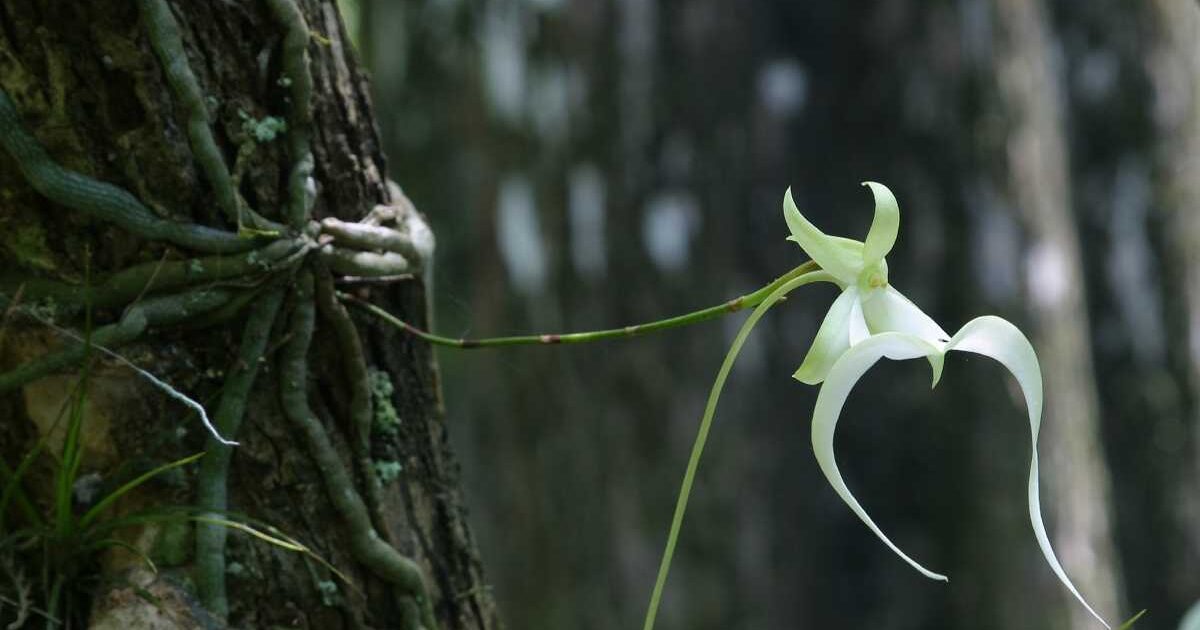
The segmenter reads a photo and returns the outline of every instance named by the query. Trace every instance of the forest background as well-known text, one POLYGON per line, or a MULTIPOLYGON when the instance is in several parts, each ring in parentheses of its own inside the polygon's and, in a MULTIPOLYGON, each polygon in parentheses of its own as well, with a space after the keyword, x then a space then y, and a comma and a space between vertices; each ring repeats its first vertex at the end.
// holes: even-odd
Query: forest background
MULTIPOLYGON (((872 213, 864 179, 886 182, 901 200, 901 232, 890 279, 950 331, 978 314, 1001 314, 1029 332, 1041 357, 1048 394, 1042 441, 1044 504, 1052 536, 1069 574, 1111 620, 1149 608, 1141 628, 1174 628, 1200 593, 1200 7, 1186 0, 987 0, 850 2, 590 0, 344 1, 342 11, 371 77, 391 174, 429 218, 437 236, 436 328, 452 337, 581 330, 640 322, 718 303, 762 285, 803 260, 781 221, 781 193, 790 185, 802 211, 828 233, 863 238, 872 213)), ((1023 502, 1029 431, 1015 385, 991 361, 956 357, 935 391, 916 362, 883 365, 868 375, 846 409, 837 447, 849 485, 899 545, 952 578, 948 586, 924 580, 882 546, 829 489, 810 454, 808 421, 817 390, 791 380, 834 292, 800 291, 760 324, 727 386, 665 599, 662 628, 1095 628, 1041 560, 1023 502)), ((707 390, 740 316, 694 328, 597 346, 439 352, 452 442, 462 463, 470 517, 492 588, 510 628, 634 628, 644 610, 678 484, 707 390)))

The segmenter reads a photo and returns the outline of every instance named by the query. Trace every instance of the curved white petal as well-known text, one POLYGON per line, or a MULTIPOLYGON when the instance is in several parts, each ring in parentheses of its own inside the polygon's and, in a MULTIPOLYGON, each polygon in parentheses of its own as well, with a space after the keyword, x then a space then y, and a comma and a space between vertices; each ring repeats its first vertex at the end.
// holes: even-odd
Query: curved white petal
POLYGON ((1083 598, 1066 574, 1055 554, 1047 535, 1040 508, 1037 445, 1043 402, 1043 387, 1039 364, 1034 350, 1027 338, 1013 325, 1000 317, 984 316, 968 322, 947 345, 947 350, 959 350, 988 356, 1004 365, 1017 379, 1026 400, 1031 430, 1032 451, 1028 489, 1028 501, 1031 521, 1037 541, 1046 560, 1059 579, 1087 610, 1108 629, 1109 626, 1083 598))
POLYGON ((940 348, 949 340, 950 336, 938 324, 911 301, 890 285, 882 288, 869 291, 862 295, 863 311, 868 327, 873 334, 885 332, 900 332, 914 335, 940 348))
POLYGON ((831 369, 818 395, 812 422, 812 444, 818 464, 835 491, 860 519, 892 550, 922 574, 932 579, 948 581, 946 576, 929 571, 905 554, 885 536, 847 488, 836 463, 833 447, 834 434, 838 418, 850 391, 865 372, 880 359, 884 357, 896 360, 909 359, 940 353, 938 348, 915 336, 894 332, 874 335, 847 350, 831 369))
POLYGON ((897 200, 887 187, 875 182, 863 182, 863 186, 868 186, 872 191, 875 202, 875 211, 874 218, 864 244, 863 260, 866 266, 878 263, 891 251, 897 239, 899 224, 899 212, 897 200))
POLYGON ((838 296, 827 313, 803 362, 793 377, 806 384, 816 385, 822 382, 835 362, 851 345, 850 331, 851 309, 858 301, 858 289, 851 285, 838 296))
MULTIPOLYGON (((950 337, 937 323, 912 302, 890 285, 884 288, 872 290, 862 296, 864 315, 870 332, 875 334, 885 332, 900 332, 915 335, 941 349, 950 337)), ((928 357, 932 371, 932 382, 935 387, 941 376, 944 363, 944 355, 940 352, 928 357)))
POLYGON ((849 342, 851 346, 856 345, 866 339, 870 336, 870 331, 863 313, 861 298, 861 293, 856 290, 855 298, 851 306, 851 310, 849 316, 849 342))
POLYGON ((794 202, 789 188, 785 193, 783 204, 784 216, 792 235, 788 240, 794 240, 814 261, 831 274, 843 285, 853 284, 863 266, 862 262, 861 243, 847 239, 826 235, 800 213, 794 202))

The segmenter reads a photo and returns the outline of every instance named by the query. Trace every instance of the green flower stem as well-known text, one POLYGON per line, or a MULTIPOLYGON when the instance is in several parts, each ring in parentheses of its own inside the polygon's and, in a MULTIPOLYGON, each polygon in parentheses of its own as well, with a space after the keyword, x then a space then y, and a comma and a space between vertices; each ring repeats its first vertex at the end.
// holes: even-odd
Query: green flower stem
POLYGON ((750 332, 767 310, 791 291, 808 284, 820 281, 834 282, 833 276, 823 271, 812 271, 793 277, 780 285, 772 284, 773 290, 759 302, 756 308, 740 329, 725 357, 710 391, 703 417, 691 453, 675 507, 670 530, 644 623, 644 630, 652 630, 659 606, 700 459, 708 437, 721 391, 734 362, 750 332))
MULTIPOLYGON (((280 284, 267 290, 263 298, 254 304, 247 319, 238 356, 227 374, 214 419, 215 427, 220 434, 235 439, 244 416, 247 400, 257 375, 263 355, 284 296, 284 286, 280 284)), ((222 618, 229 614, 225 577, 225 550, 228 528, 218 524, 198 522, 196 526, 196 564, 195 579, 199 596, 206 609, 222 618)), ((224 513, 228 506, 227 478, 233 449, 210 436, 206 446, 207 456, 202 460, 197 481, 197 507, 217 513, 224 513)))
POLYGON ((243 252, 255 247, 259 241, 240 237, 233 233, 195 224, 174 222, 157 216, 128 191, 63 167, 51 159, 39 142, 22 126, 15 106, 5 91, 0 90, 0 146, 14 159, 25 178, 38 193, 55 202, 103 221, 110 222, 135 235, 149 240, 166 241, 184 248, 210 253, 230 253, 243 252))
POLYGON ((316 305, 322 317, 330 324, 336 339, 341 358, 341 371, 349 385, 350 395, 349 407, 350 423, 353 435, 352 448, 363 484, 367 506, 375 526, 379 532, 386 532, 385 521, 382 512, 382 487, 371 460, 371 430, 374 412, 371 396, 370 380, 362 340, 353 321, 344 306, 336 299, 333 276, 326 272, 320 272, 316 281, 316 305))
MULTIPOLYGON (((333 507, 343 520, 347 530, 349 549, 354 558, 377 576, 397 588, 402 596, 420 605, 423 630, 435 630, 437 626, 420 567, 413 561, 382 540, 374 528, 367 510, 324 427, 312 411, 307 398, 308 376, 307 356, 314 330, 315 310, 313 295, 313 273, 305 269, 300 273, 294 295, 288 342, 281 348, 279 376, 280 398, 284 414, 295 427, 308 448, 314 464, 322 479, 333 507)), ((403 630, 420 630, 414 627, 403 630)))
MULTIPOLYGON (((243 205, 222 155, 209 128, 209 118, 203 92, 189 65, 180 34, 178 25, 166 0, 139 0, 139 10, 153 49, 160 61, 169 84, 187 116, 186 128, 190 146, 196 160, 213 188, 217 203, 230 221, 235 223, 241 232, 243 205)), ((270 229, 279 232, 282 227, 265 220, 249 208, 243 208, 253 227, 270 229)))
POLYGON ((480 339, 456 339, 441 336, 419 329, 370 303, 346 293, 338 293, 339 298, 367 311, 388 323, 434 345, 465 349, 528 345, 546 345, 584 343, 628 337, 700 323, 748 308, 758 306, 778 289, 795 279, 815 271, 819 268, 811 261, 797 267, 759 290, 719 305, 677 316, 647 323, 605 330, 573 333, 499 337, 480 339))
POLYGON ((311 208, 308 187, 308 181, 313 171, 314 161, 310 146, 313 83, 307 49, 309 41, 309 30, 302 13, 294 0, 265 0, 278 23, 285 28, 282 67, 289 84, 291 101, 288 122, 289 153, 293 163, 288 182, 288 202, 285 214, 289 226, 297 230, 302 229, 307 221, 311 208))

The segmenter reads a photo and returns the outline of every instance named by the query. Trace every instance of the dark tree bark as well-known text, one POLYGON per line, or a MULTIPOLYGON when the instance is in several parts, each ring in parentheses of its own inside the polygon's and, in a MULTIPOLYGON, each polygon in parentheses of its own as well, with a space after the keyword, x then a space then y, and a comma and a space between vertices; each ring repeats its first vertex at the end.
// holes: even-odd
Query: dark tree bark
MULTIPOLYGON (((0 86, 12 99, 24 126, 61 166, 127 189, 161 217, 231 230, 209 177, 189 146, 187 110, 170 86, 136 2, 16 1, 0 5, 0 86)), ((280 410, 279 350, 290 343, 287 312, 274 325, 249 402, 228 479, 230 509, 270 524, 306 544, 350 579, 345 583, 310 558, 231 532, 227 548, 228 624, 234 627, 407 628, 397 590, 360 562, 308 444, 280 410)), ((376 524, 380 537, 417 562, 440 628, 496 628, 499 624, 461 507, 457 465, 448 447, 435 365, 428 347, 354 316, 371 368, 387 373, 394 392, 377 398, 377 407, 392 404, 400 420, 395 432, 375 434, 369 456, 386 470, 376 524)), ((275 138, 247 139, 295 109, 284 57, 288 41, 268 2, 174 2, 187 61, 202 90, 213 137, 248 206, 281 223, 289 197, 293 127, 275 138)), ((378 204, 401 203, 389 191, 368 92, 332 1, 298 0, 307 24, 313 86, 311 143, 317 194, 312 216, 358 220, 378 204)), ((80 285, 136 263, 182 260, 189 253, 143 238, 50 201, 31 187, 13 158, 0 154, 0 290, 11 299, 22 284, 45 279, 80 285)), ((91 363, 83 469, 109 487, 166 461, 202 450, 208 437, 197 417, 118 361, 103 357, 91 363)), ((171 619, 165 627, 210 627, 223 621, 201 610, 189 587, 193 568, 191 528, 148 527, 125 536, 155 558, 162 570, 156 580, 138 574, 138 559, 108 554, 91 619, 97 627, 129 626, 137 614, 171 619), (158 606, 147 605, 131 582, 158 596, 158 606)), ((234 363, 245 317, 243 312, 214 322, 159 328, 146 338, 119 350, 125 357, 213 410, 234 363)), ((308 360, 307 399, 361 494, 371 472, 354 466, 350 413, 352 384, 341 365, 346 351, 328 320, 320 318, 308 360)), ((0 454, 12 465, 48 429, 79 373, 75 366, 0 396, 0 454)), ((0 348, 0 372, 48 353, 70 341, 42 323, 15 315, 6 318, 0 348)), ((371 287, 369 298, 415 322, 424 320, 426 291, 419 279, 371 287)), ((193 504, 195 471, 187 467, 178 484, 156 483, 122 504, 122 511, 149 504, 193 504)), ((55 465, 45 457, 26 487, 40 489, 55 465)), ((121 318, 120 308, 96 308, 92 316, 99 326, 121 318)), ((305 299, 288 283, 291 315, 303 307, 305 299)), ((80 319, 61 318, 57 325, 77 328, 80 319)), ((62 440, 51 434, 50 453, 62 440)))

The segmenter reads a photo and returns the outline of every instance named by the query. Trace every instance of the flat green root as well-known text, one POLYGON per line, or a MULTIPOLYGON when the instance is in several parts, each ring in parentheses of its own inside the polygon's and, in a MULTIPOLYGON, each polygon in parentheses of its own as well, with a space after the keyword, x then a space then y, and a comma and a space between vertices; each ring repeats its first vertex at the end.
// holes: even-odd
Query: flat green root
POLYGON ((316 305, 321 315, 332 327, 342 359, 341 368, 350 389, 349 415, 352 434, 352 447, 363 485, 368 508, 376 530, 380 532, 386 531, 383 513, 382 486, 371 458, 371 434, 374 416, 371 391, 371 381, 361 338, 353 321, 343 305, 336 299, 333 277, 326 272, 320 272, 316 279, 316 305))
POLYGON ((310 408, 307 397, 308 376, 307 357, 313 334, 315 315, 313 274, 304 269, 299 276, 293 302, 288 341, 281 350, 279 375, 281 404, 285 414, 301 435, 323 480, 332 505, 345 522, 350 550, 355 559, 380 578, 397 588, 401 597, 415 601, 419 605, 421 622, 425 630, 435 630, 437 626, 420 567, 381 539, 374 528, 367 508, 354 486, 352 478, 342 463, 324 427, 310 408))
POLYGON ((223 280, 247 277, 271 272, 285 265, 285 261, 304 247, 301 242, 290 240, 279 240, 259 249, 233 256, 211 256, 179 261, 158 261, 140 264, 114 273, 95 285, 85 286, 38 278, 24 278, 10 273, 0 277, 0 306, 5 302, 4 295, 13 295, 21 288, 24 303, 50 299, 58 306, 76 309, 90 303, 94 308, 103 309, 125 306, 142 295, 223 280))
POLYGON ((257 246, 259 241, 240 237, 236 234, 195 224, 174 222, 158 217, 129 192, 119 187, 64 168, 52 159, 41 145, 21 124, 15 105, 4 91, 0 89, 0 145, 14 160, 30 185, 43 196, 64 206, 118 226, 130 233, 149 240, 165 241, 195 251, 211 253, 234 253, 246 251, 257 246))
MULTIPOLYGON (((148 328, 177 324, 216 309, 230 300, 234 294, 227 289, 213 288, 191 291, 180 294, 150 298, 129 309, 119 322, 100 327, 91 332, 91 345, 111 349, 138 339, 148 328)), ((82 361, 87 353, 87 347, 78 336, 71 335, 66 342, 63 349, 43 356, 0 375, 0 394, 82 361)))
POLYGON ((318 252, 323 262, 336 272, 349 276, 369 278, 390 277, 412 273, 414 268, 403 255, 391 252, 379 253, 344 249, 330 245, 324 245, 318 252))
MULTIPOLYGON (((214 419, 216 430, 230 439, 235 439, 243 419, 247 400, 257 375, 263 355, 284 296, 284 286, 271 287, 251 309, 243 333, 239 355, 228 372, 214 419)), ((207 523, 196 523, 195 581, 200 599, 209 612, 225 619, 228 615, 225 551, 228 528, 222 525, 207 523)), ((201 462, 197 483, 197 507, 220 513, 228 509, 227 476, 233 449, 210 437, 206 446, 207 454, 201 462)))
POLYGON ((282 66, 290 84, 291 105, 288 118, 289 151, 293 165, 288 182, 288 203, 286 214, 288 226, 298 230, 304 226, 310 216, 311 204, 309 182, 314 166, 310 143, 312 120, 312 104, 313 84, 307 49, 309 41, 309 30, 302 13, 294 0, 265 0, 277 22, 285 29, 282 66))
POLYGON ((219 206, 231 222, 242 228, 244 214, 254 228, 280 231, 281 227, 260 217, 241 200, 224 160, 209 127, 209 117, 203 92, 189 65, 177 23, 166 0, 138 0, 140 14, 153 48, 160 61, 169 84, 187 116, 186 129, 192 152, 213 189, 219 206))

